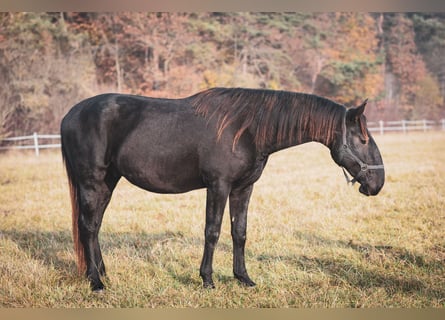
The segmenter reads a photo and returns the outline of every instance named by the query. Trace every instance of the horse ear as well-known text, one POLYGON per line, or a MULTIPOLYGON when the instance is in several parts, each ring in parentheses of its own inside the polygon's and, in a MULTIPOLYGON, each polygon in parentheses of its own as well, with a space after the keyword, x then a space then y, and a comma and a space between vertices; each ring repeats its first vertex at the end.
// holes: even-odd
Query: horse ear
POLYGON ((352 120, 357 120, 364 112, 368 99, 365 99, 363 103, 359 106, 356 108, 352 108, 348 110, 347 115, 348 113, 348 118, 352 120))
POLYGON ((362 104, 358 107, 357 108, 357 115, 356 115, 357 117, 363 114, 368 101, 367 97, 362 104))

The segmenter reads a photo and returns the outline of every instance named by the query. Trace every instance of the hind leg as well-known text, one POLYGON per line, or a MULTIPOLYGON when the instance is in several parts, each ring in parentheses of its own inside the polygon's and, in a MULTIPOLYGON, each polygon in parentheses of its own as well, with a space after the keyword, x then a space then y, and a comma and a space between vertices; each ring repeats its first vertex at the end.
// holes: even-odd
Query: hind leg
POLYGON ((103 261, 99 243, 98 235, 104 212, 111 198, 112 192, 119 178, 115 177, 114 179, 106 179, 103 181, 90 181, 80 185, 80 212, 78 224, 79 235, 79 239, 83 247, 86 266, 86 275, 90 282, 93 291, 100 291, 104 289, 104 286, 100 279, 100 275, 105 275, 105 266, 103 261))

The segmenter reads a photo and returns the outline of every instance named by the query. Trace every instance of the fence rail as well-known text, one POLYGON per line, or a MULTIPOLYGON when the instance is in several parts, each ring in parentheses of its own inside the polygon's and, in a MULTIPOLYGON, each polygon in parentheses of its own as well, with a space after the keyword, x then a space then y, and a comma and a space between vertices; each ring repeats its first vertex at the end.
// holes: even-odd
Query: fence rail
MULTIPOLYGON (((372 132, 377 132, 382 135, 388 132, 401 132, 406 133, 410 131, 422 131, 424 132, 432 130, 440 130, 445 131, 445 118, 439 121, 425 120, 418 120, 412 121, 408 120, 392 121, 388 121, 368 122, 368 129, 372 132)), ((60 143, 42 143, 42 140, 46 141, 51 140, 60 140, 60 134, 41 134, 33 133, 32 135, 17 137, 13 137, 2 139, 0 139, 0 150, 19 149, 34 149, 36 156, 40 155, 40 149, 58 148, 62 147, 60 143), (19 145, 7 145, 11 143, 19 143, 19 145), (27 141, 31 141, 31 143, 22 143, 27 141)))
POLYGON ((40 149, 57 148, 61 147, 61 143, 45 143, 41 144, 42 140, 60 140, 60 135, 56 134, 41 134, 33 133, 32 135, 26 136, 14 137, 2 139, 0 141, 0 150, 17 149, 34 149, 37 157, 40 153, 40 149), (12 145, 3 145, 9 142, 20 143, 32 140, 32 144, 26 143, 28 144, 12 145))
POLYGON ((441 130, 445 131, 445 119, 441 119, 440 121, 427 120, 426 119, 422 120, 416 120, 412 121, 408 120, 392 121, 388 121, 368 122, 368 130, 372 132, 378 132, 382 135, 386 132, 401 132, 406 133, 409 131, 421 131, 425 132, 431 130, 441 130))

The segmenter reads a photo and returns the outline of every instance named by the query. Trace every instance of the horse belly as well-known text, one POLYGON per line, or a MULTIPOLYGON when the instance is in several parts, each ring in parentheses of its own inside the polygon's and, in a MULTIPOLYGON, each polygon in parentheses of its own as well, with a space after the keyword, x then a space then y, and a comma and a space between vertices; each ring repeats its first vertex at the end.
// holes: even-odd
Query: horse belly
POLYGON ((181 193, 196 189, 203 188, 204 184, 200 176, 198 155, 191 146, 172 146, 168 148, 155 144, 147 145, 143 144, 133 148, 122 148, 117 161, 119 172, 130 182, 146 190, 159 193, 181 193))

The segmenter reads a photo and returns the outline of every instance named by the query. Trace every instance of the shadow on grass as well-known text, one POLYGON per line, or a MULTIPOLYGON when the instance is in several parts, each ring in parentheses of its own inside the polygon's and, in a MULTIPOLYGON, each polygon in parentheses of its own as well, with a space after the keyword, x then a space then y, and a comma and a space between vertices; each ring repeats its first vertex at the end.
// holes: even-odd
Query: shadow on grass
MULTIPOLYGON (((53 231, 55 232, 32 230, 23 231, 17 230, 9 230, 5 231, 0 231, 0 237, 13 241, 23 251, 29 254, 31 258, 43 261, 45 264, 54 266, 57 269, 75 269, 75 261, 66 261, 66 253, 73 252, 73 245, 71 233, 67 231, 53 231)), ((101 233, 99 236, 103 253, 105 253, 110 250, 126 248, 133 248, 139 251, 150 251, 157 245, 163 245, 171 241, 183 241, 192 246, 202 245, 203 240, 195 238, 187 238, 180 232, 165 231, 167 232, 152 234, 142 232, 124 233, 101 233)))
POLYGON ((2 238, 8 239, 16 244, 20 250, 28 254, 33 259, 41 261, 46 265, 50 265, 59 270, 66 270, 69 272, 75 272, 76 268, 74 260, 70 260, 62 253, 65 253, 72 248, 71 234, 63 231, 54 232, 36 231, 31 231, 10 230, 6 231, 1 231, 2 238))
MULTIPOLYGON (((174 279, 180 283, 188 285, 201 285, 191 274, 177 274, 170 265, 171 261, 161 261, 168 258, 162 255, 163 249, 171 243, 184 243, 184 246, 191 247, 197 247, 201 252, 203 244, 203 239, 187 237, 181 232, 166 231, 161 233, 152 234, 143 232, 121 233, 112 233, 104 232, 99 235, 102 251, 105 255, 111 251, 123 249, 126 251, 133 250, 137 253, 137 256, 147 261, 160 260, 167 269, 167 271, 174 279)), ((65 278, 72 278, 78 276, 73 247, 71 232, 67 231, 45 231, 29 230, 25 231, 17 230, 9 230, 5 231, 0 231, 0 237, 14 242, 21 251, 25 253, 32 259, 40 261, 47 266, 53 268, 65 278)), ((222 250, 229 250, 223 245, 222 250)), ((199 264, 195 267, 198 271, 199 264)))
POLYGON ((353 249, 358 255, 358 259, 352 259, 348 256, 333 253, 328 259, 325 254, 323 257, 310 256, 284 255, 274 256, 265 254, 257 257, 258 261, 283 261, 309 273, 322 273, 330 277, 330 282, 334 285, 346 284, 361 289, 384 288, 388 294, 402 293, 413 294, 444 302, 445 296, 445 280, 442 276, 445 271, 445 265, 443 261, 438 261, 409 251, 405 249, 382 245, 376 246, 365 244, 355 244, 351 241, 334 240, 311 234, 297 232, 295 237, 313 247, 328 248, 332 252, 339 252, 334 249, 353 249))
MULTIPOLYGON (((345 284, 361 289, 384 288, 389 295, 398 293, 413 294, 427 298, 441 301, 445 300, 445 282, 442 276, 445 271, 444 263, 422 255, 416 254, 405 249, 388 246, 376 246, 329 239, 310 234, 296 233, 296 238, 314 247, 314 253, 317 246, 324 248, 329 252, 338 252, 337 249, 353 250, 355 258, 350 258, 350 255, 332 254, 320 256, 291 255, 285 253, 281 255, 268 255, 267 253, 256 256, 257 261, 281 261, 312 274, 322 273, 328 276, 332 285, 341 286, 345 284)), ((9 230, 0 232, 1 237, 14 242, 19 248, 33 259, 40 260, 46 265, 53 268, 67 279, 73 279, 73 275, 77 274, 75 262, 72 253, 72 240, 70 231, 58 231, 54 232, 9 230)), ((167 231, 160 233, 152 234, 143 232, 123 233, 102 233, 100 237, 104 253, 114 250, 133 248, 139 256, 149 261, 154 256, 161 260, 168 259, 162 256, 164 246, 172 242, 189 247, 195 247, 199 253, 203 248, 203 239, 184 236, 182 232, 167 231)), ((188 263, 183 261, 174 262, 175 266, 170 260, 162 262, 170 276, 176 281, 183 285, 200 286, 201 282, 194 274, 174 271, 182 268, 181 264, 188 263)), ((227 283, 234 281, 233 277, 215 274, 216 279, 220 282, 227 283)), ((231 247, 226 244, 220 244, 217 249, 231 251, 231 247)))

